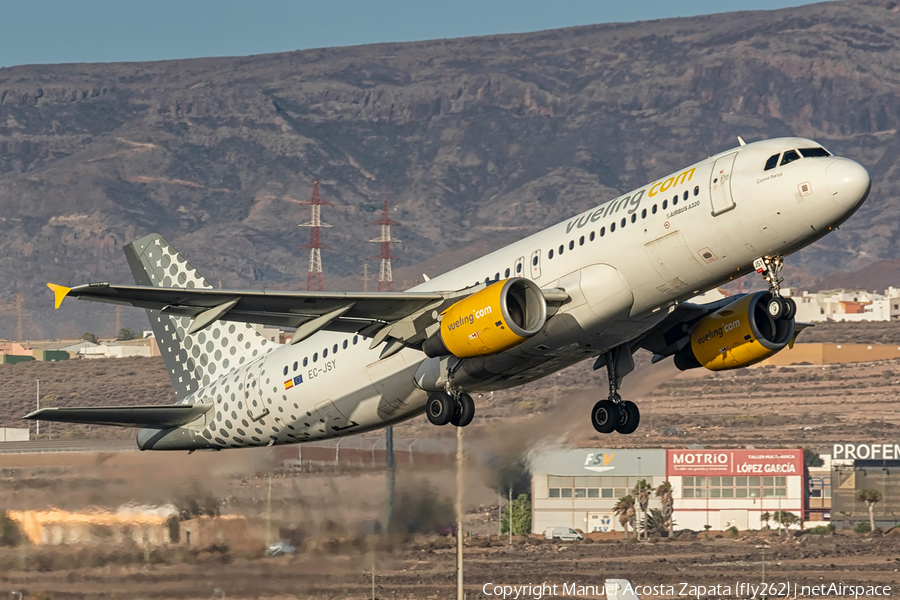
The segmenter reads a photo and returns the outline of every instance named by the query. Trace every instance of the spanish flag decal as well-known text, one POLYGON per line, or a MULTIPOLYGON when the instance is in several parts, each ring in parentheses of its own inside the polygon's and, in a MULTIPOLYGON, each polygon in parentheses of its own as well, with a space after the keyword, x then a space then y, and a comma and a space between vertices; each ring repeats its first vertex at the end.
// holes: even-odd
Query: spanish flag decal
POLYGON ((296 385, 300 385, 303 381, 302 374, 295 377, 284 382, 284 386, 285 390, 291 389, 296 385))

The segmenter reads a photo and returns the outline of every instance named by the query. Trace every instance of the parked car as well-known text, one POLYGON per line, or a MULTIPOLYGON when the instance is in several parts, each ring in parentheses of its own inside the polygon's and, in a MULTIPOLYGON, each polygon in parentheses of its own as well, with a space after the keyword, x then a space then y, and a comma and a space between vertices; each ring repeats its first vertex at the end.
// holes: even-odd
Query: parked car
POLYGON ((270 556, 293 555, 296 551, 295 547, 284 542, 276 542, 268 546, 265 555, 270 556))
POLYGON ((545 532, 545 539, 550 540, 555 539, 559 539, 563 541, 579 541, 583 540, 583 535, 571 528, 556 527, 558 528, 548 528, 545 532))

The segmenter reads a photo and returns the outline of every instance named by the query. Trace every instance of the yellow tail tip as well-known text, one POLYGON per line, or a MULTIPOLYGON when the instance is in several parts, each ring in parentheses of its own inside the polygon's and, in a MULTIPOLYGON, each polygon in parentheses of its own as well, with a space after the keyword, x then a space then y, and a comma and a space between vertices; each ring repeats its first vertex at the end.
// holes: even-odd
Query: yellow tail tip
POLYGON ((52 290, 55 296, 55 309, 58 309, 64 299, 71 290, 71 288, 51 283, 46 283, 47 287, 52 290))

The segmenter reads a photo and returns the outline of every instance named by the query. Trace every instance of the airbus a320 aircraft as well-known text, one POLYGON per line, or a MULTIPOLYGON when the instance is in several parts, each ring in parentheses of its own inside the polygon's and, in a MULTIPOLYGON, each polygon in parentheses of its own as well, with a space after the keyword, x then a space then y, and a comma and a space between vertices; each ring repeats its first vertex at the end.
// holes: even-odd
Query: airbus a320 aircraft
POLYGON ((871 187, 868 172, 854 161, 835 156, 810 139, 784 138, 744 144, 681 170, 401 293, 280 292, 214 289, 159 235, 151 234, 124 247, 136 285, 86 284, 71 289, 53 284, 57 309, 65 297, 145 308, 178 400, 177 405, 85 408, 46 408, 27 415, 29 419, 139 427, 137 447, 147 450, 219 449, 293 443, 354 434, 379 428, 425 413, 433 425, 467 426, 476 412, 471 393, 516 387, 593 357, 593 369, 607 368, 610 394, 590 408, 591 425, 600 433, 631 433, 639 426, 639 408, 618 394, 624 377, 635 367, 631 356, 639 347, 654 353, 654 363, 672 355, 677 368, 735 369, 757 363, 791 344, 802 325, 794 322, 795 303, 780 293, 782 258, 818 240, 851 216, 865 200, 871 187), (701 305, 687 300, 755 269, 765 276, 769 289, 701 305), (257 334, 250 323, 297 329, 288 344, 272 344, 257 334))

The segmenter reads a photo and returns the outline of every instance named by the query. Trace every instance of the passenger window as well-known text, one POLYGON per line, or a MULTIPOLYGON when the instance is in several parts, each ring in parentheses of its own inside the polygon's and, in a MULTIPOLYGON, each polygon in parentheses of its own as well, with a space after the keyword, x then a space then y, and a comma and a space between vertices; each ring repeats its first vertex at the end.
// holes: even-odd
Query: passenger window
POLYGON ((647 208, 643 209, 641 214, 641 218, 644 219, 647 217, 647 208))
POLYGON ((332 353, 335 354, 338 350, 338 345, 336 344, 334 344, 332 349, 332 353))
POLYGON ((304 357, 303 361, 303 365, 305 368, 308 364, 308 358, 306 357, 304 357))
POLYGON ((328 350, 326 347, 323 351, 323 359, 328 357, 328 350))
POLYGON ((511 272, 510 268, 507 268, 505 271, 505 275, 503 275, 507 278, 510 277, 511 272))
POLYGON ((286 376, 288 373, 288 366, 285 366, 283 372, 284 375, 286 376))
POLYGON ((776 167, 778 163, 778 161, 780 154, 776 154, 768 158, 765 164, 764 171, 770 170, 776 167))
MULTIPOLYGON (((358 336, 355 335, 352 340, 353 345, 356 345, 358 340, 358 336)), ((305 367, 305 362, 304 365, 305 367)))
POLYGON ((551 248, 548 252, 548 259, 552 259, 554 255, 554 250, 552 249, 551 248))
POLYGON ((564 246, 562 245, 560 245, 558 249, 559 256, 560 255, 562 255, 564 251, 564 246))
POLYGON ((679 199, 677 195, 675 196, 674 196, 672 204, 675 206, 679 203, 678 202, 679 199))
POLYGON ((313 357, 313 361, 314 363, 317 362, 318 357, 318 353, 314 353, 313 357))
POLYGON ((579 238, 579 246, 584 245, 585 241, 584 235, 579 238))
POLYGON ((634 223, 636 222, 637 218, 637 214, 635 213, 634 212, 631 216, 631 222, 634 223))
POLYGON ((621 224, 620 225, 621 227, 625 227, 626 223, 626 218, 623 217, 621 220, 621 224))
POLYGON ((600 234, 600 235, 602 238, 605 234, 605 227, 601 227, 600 234))
POLYGON ((572 240, 570 240, 569 245, 569 250, 572 250, 574 247, 574 241, 572 240))
MULTIPOLYGON (((520 263, 518 263, 516 267, 516 269, 517 273, 521 273, 522 269, 522 264, 520 263)), ((535 260, 535 265, 536 263, 536 258, 535 260)))
POLYGON ((826 150, 823 148, 819 147, 817 148, 801 148, 800 151, 801 155, 805 158, 822 157, 827 157, 832 155, 826 150))
POLYGON ((346 340, 344 340, 342 344, 342 348, 345 349, 349 348, 348 347, 348 341, 346 340))
POLYGON ((664 200, 662 204, 662 208, 664 211, 667 207, 668 201, 666 200, 664 200))
POLYGON ((656 214, 657 210, 657 206, 658 205, 654 204, 651 210, 652 214, 656 214))
POLYGON ((614 222, 612 222, 610 226, 610 232, 612 233, 614 232, 616 227, 616 223, 614 222))
POLYGON ((535 255, 532 260, 532 262, 533 266, 537 266, 538 262, 538 257, 539 256, 535 255))
POLYGON ((295 361, 293 364, 293 371, 296 371, 298 368, 298 362, 295 361))
POLYGON ((699 195, 700 190, 699 186, 695 186, 693 194, 695 196, 699 195))
POLYGON ((498 271, 495 275, 494 279, 495 281, 499 281, 500 277, 500 273, 498 271))
POLYGON ((789 150, 784 153, 780 165, 784 166, 796 160, 800 159, 800 155, 794 150, 789 150))
POLYGON ((593 230, 590 234, 589 239, 590 241, 594 241, 595 239, 595 233, 593 230))
POLYGON ((686 201, 689 197, 689 193, 686 189, 683 194, 683 200, 685 200, 686 201))

